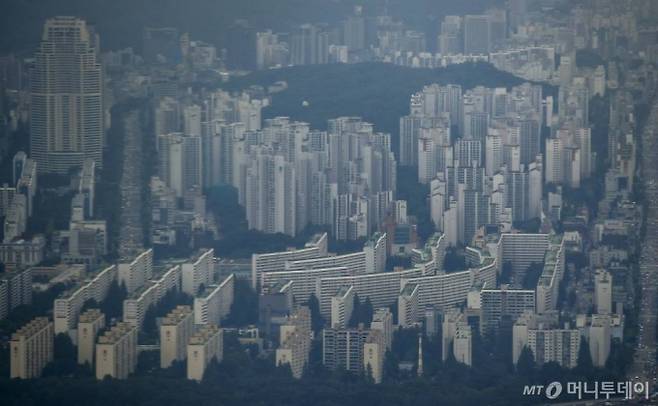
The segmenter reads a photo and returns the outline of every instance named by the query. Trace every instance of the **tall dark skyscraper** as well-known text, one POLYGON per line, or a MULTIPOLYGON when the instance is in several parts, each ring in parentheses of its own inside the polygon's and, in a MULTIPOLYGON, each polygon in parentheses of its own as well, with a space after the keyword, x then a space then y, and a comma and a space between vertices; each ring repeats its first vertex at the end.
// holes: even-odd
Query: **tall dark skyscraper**
POLYGON ((72 17, 57 17, 47 20, 44 27, 41 44, 35 55, 35 64, 31 79, 31 157, 37 161, 39 173, 65 173, 72 167, 80 167, 86 158, 94 159, 98 168, 103 166, 102 152, 104 131, 103 116, 102 70, 97 58, 95 34, 89 28, 83 20, 72 17))

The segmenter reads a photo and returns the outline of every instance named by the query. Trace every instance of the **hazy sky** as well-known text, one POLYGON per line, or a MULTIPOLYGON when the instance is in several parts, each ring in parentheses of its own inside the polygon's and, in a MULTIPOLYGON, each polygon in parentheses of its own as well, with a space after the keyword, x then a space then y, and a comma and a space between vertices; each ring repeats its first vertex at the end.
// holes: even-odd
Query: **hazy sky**
POLYGON ((0 51, 32 52, 39 40, 44 19, 56 15, 73 15, 82 17, 96 25, 101 36, 103 49, 113 49, 139 45, 143 26, 174 26, 192 34, 192 38, 205 40, 221 46, 225 29, 237 18, 246 18, 257 29, 271 28, 283 32, 293 25, 308 22, 330 22, 340 20, 357 4, 364 5, 365 12, 369 14, 382 13, 385 3, 392 16, 405 20, 421 31, 432 26, 438 17, 448 14, 459 14, 478 12, 491 5, 502 4, 502 0, 278 0, 8 0, 2 7, 0 13, 0 51))

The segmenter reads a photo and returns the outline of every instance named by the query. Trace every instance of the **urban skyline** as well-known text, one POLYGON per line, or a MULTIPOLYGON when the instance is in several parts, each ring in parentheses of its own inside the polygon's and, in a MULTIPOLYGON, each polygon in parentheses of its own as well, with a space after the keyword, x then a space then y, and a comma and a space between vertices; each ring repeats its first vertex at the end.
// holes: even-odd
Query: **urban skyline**
MULTIPOLYGON (((656 249, 656 170, 654 145, 658 132, 658 8, 651 0, 490 0, 468 5, 388 1, 341 1, 326 5, 324 18, 285 0, 285 10, 255 3, 250 11, 225 0, 231 21, 206 30, 182 22, 218 6, 193 0, 183 12, 175 2, 121 22, 126 32, 140 32, 127 47, 115 46, 122 36, 98 14, 106 4, 57 9, 43 19, 38 43, 34 35, 0 53, 0 331, 0 397, 15 405, 21 402, 113 404, 133 403, 308 404, 310 395, 327 404, 541 404, 555 400, 645 404, 656 397, 658 284, 653 263, 656 249)), ((51 11, 14 6, 9 11, 23 19, 51 11)))

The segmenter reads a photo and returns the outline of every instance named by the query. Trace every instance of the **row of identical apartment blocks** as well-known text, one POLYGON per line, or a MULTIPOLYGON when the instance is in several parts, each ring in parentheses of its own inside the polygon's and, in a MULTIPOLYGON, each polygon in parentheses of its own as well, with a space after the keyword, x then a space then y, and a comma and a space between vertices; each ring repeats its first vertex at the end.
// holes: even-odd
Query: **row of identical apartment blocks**
POLYGON ((207 324, 195 326, 193 309, 189 306, 178 306, 169 313, 161 323, 160 332, 160 368, 170 368, 174 362, 182 362, 187 361, 187 378, 200 381, 207 367, 213 360, 220 362, 223 358, 223 330, 219 328, 217 324, 207 324))
POLYGON ((262 254, 252 254, 252 286, 255 290, 261 282, 261 275, 266 272, 275 271, 280 271, 285 268, 286 261, 297 261, 307 259, 312 259, 326 257, 328 254, 328 235, 325 233, 314 235, 305 245, 302 249, 292 249, 281 252, 268 253, 262 254))
POLYGON ((173 331, 179 339, 173 345, 188 345, 192 336, 197 336, 197 346, 194 352, 196 361, 189 375, 193 379, 199 379, 211 359, 221 360, 221 331, 217 327, 222 319, 227 316, 233 303, 235 278, 232 274, 215 284, 215 259, 213 249, 202 249, 189 259, 174 262, 170 261, 154 267, 152 250, 148 249, 127 260, 123 260, 117 265, 110 265, 91 275, 55 299, 53 330, 55 334, 67 333, 78 346, 78 363, 95 365, 97 377, 101 378, 107 375, 118 378, 125 378, 134 371, 136 361, 137 335, 143 324, 147 311, 158 304, 168 293, 182 291, 194 297, 193 306, 179 306, 163 319, 161 332, 163 365, 175 360, 185 359, 180 350, 167 349, 173 331), (115 281, 130 291, 123 303, 123 318, 119 323, 108 319, 97 309, 89 309, 80 315, 82 309, 91 299, 100 304, 106 299, 110 287, 115 281), (204 351, 205 362, 201 362, 197 355, 204 351), (97 339, 98 334, 103 331, 104 335, 97 339), (200 365, 204 365, 203 370, 199 371, 200 365))
POLYGON ((117 278, 117 265, 110 265, 95 273, 91 273, 87 278, 59 295, 54 301, 53 308, 53 314, 55 329, 55 334, 68 333, 75 329, 79 315, 83 307, 88 301, 93 300, 98 304, 105 300, 112 284, 117 278))
MULTIPOLYGON (((410 269, 391 272, 368 272, 357 264, 364 262, 353 262, 362 253, 356 253, 306 260, 285 262, 281 260, 278 271, 274 270, 261 273, 261 293, 267 294, 272 286, 289 286, 296 303, 304 303, 314 294, 320 302, 320 312, 325 319, 330 319, 333 312, 344 311, 344 306, 338 303, 350 303, 349 297, 358 296, 363 299, 368 298, 374 307, 386 307, 397 301, 402 325, 410 325, 419 320, 419 313, 429 306, 453 306, 464 302, 473 286, 479 283, 492 287, 496 284, 498 268, 495 254, 497 250, 492 255, 486 250, 467 247, 468 269, 459 272, 445 273, 443 269, 443 259, 447 243, 444 235, 436 234, 430 238, 424 249, 412 251, 414 266, 410 269)), ((294 250, 280 253, 286 257, 294 255, 294 250)), ((385 246, 382 235, 375 246, 385 246)), ((259 275, 258 268, 253 268, 253 275, 259 275)), ((545 247, 539 260, 544 261, 545 247)), ((275 257, 276 253, 266 254, 270 258, 275 257)), ((253 264, 258 264, 256 254, 253 264)))
MULTIPOLYGON (((124 260, 117 265, 110 265, 95 273, 91 273, 87 278, 60 295, 54 302, 54 321, 56 334, 72 332, 75 328, 80 312, 85 304, 92 299, 98 304, 104 301, 113 282, 126 287, 128 297, 123 304, 123 320, 140 329, 147 310, 152 306, 158 304, 167 293, 174 291, 182 291, 193 296, 200 296, 195 301, 195 311, 199 314, 197 320, 218 320, 228 314, 233 300, 233 275, 229 276, 219 284, 214 285, 214 251, 210 249, 201 250, 190 259, 176 262, 167 262, 154 267, 152 248, 140 253, 132 259, 124 260), (205 291, 200 295, 199 287, 205 287, 205 291)), ((71 336, 75 341, 75 333, 71 336)))
MULTIPOLYGON (((97 309, 89 309, 80 316, 78 327, 78 364, 95 365, 95 373, 98 380, 109 376, 116 379, 125 379, 136 370, 138 355, 138 328, 129 323, 119 322, 105 331, 105 316, 97 309)), ((212 360, 219 362, 223 359, 223 333, 217 324, 194 325, 194 310, 189 306, 179 305, 163 318, 160 327, 160 368, 170 368, 174 362, 187 362, 187 379, 201 380, 206 369, 212 360)))

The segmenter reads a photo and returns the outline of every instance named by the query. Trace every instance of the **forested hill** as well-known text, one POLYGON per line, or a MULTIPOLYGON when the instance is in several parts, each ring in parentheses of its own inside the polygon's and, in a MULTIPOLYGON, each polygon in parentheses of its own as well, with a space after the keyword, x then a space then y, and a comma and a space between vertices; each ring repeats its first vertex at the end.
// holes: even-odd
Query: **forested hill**
MULTIPOLYGON (((277 81, 287 81, 288 89, 273 95, 272 106, 264 110, 263 117, 287 116, 293 119, 310 123, 313 128, 322 129, 326 128, 327 120, 341 116, 362 116, 365 120, 375 124, 376 130, 391 133, 396 147, 399 128, 399 118, 409 113, 409 103, 410 95, 420 90, 425 85, 433 83, 446 84, 459 84, 466 90, 479 85, 490 87, 510 87, 521 84, 523 80, 511 74, 500 71, 487 63, 453 65, 439 69, 411 68, 382 63, 365 63, 361 64, 344 64, 310 65, 254 72, 246 76, 235 79, 228 85, 228 89, 237 90, 252 85, 270 85, 277 81), (308 102, 308 106, 304 106, 303 101, 308 102)), ((544 85, 544 93, 556 94, 553 87, 544 85)))

